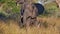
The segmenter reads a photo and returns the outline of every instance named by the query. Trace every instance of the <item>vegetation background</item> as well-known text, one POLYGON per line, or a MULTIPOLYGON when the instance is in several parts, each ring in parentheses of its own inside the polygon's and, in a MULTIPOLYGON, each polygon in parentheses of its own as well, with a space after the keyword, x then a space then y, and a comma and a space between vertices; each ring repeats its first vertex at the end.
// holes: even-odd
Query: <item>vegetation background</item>
MULTIPOLYGON (((20 26, 18 24, 20 13, 20 11, 21 5, 17 4, 16 6, 16 0, 0 0, 0 34, 28 34, 26 33, 31 34, 60 34, 60 10, 56 2, 55 1, 48 3, 44 5, 45 9, 44 13, 43 14, 38 16, 37 19, 38 21, 42 21, 40 28, 37 29, 36 27, 30 27, 29 31, 27 32, 25 28, 20 28, 20 26)), ((34 0, 35 3, 39 2, 37 1, 39 0, 34 0)), ((44 2, 48 1, 49 0, 44 0, 46 1, 44 2)), ((43 1, 45 1, 43 0, 41 0, 43 1)), ((51 1, 52 1, 53 0, 51 0, 51 1)))

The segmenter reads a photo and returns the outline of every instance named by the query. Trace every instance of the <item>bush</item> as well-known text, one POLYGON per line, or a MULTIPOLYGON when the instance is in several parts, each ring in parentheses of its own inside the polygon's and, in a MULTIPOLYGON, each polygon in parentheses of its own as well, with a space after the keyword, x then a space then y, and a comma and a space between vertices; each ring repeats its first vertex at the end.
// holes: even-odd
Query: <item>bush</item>
POLYGON ((0 10, 0 16, 4 18, 10 18, 8 19, 13 18, 17 18, 20 13, 20 5, 18 4, 17 6, 15 0, 0 0, 0 3, 4 2, 2 6, 2 10, 0 10))
POLYGON ((52 2, 50 3, 49 3, 45 5, 44 4, 45 10, 45 14, 43 15, 50 16, 48 15, 53 16, 54 16, 59 13, 56 12, 59 12, 59 8, 57 6, 56 2, 52 2))

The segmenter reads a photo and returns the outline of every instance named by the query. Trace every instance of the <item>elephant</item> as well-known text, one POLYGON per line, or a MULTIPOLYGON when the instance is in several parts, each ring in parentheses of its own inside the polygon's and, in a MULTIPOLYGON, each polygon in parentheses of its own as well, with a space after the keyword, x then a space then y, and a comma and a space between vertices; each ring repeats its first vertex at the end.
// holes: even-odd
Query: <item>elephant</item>
POLYGON ((32 3, 32 1, 30 0, 25 1, 27 0, 18 0, 17 3, 21 4, 21 10, 20 14, 21 20, 20 18, 21 23, 20 21, 21 25, 20 23, 21 26, 23 23, 24 27, 26 25, 28 28, 33 21, 34 25, 37 25, 37 21, 36 20, 38 15, 43 13, 44 9, 44 8, 41 4, 37 3, 32 3))
MULTIPOLYGON (((36 16, 39 16, 39 15, 43 14, 44 11, 44 6, 38 3, 33 3, 34 6, 33 7, 35 6, 37 8, 38 11, 37 12, 35 12, 35 15, 36 15, 35 17, 33 16, 35 18, 36 16)), ((24 9, 21 10, 21 15, 23 16, 24 13, 24 9)), ((23 17, 21 18, 21 23, 23 23, 23 17)), ((28 15, 30 12, 28 12, 28 14, 26 13, 28 15)), ((37 10, 35 9, 35 11, 37 10)), ((28 18, 30 18, 28 17, 28 18)), ((25 15, 24 15, 25 16, 25 15)), ((31 16, 30 17, 31 17, 31 16)), ((32 18, 33 19, 33 18, 32 18)), ((32 21, 33 21, 33 20, 32 21)))

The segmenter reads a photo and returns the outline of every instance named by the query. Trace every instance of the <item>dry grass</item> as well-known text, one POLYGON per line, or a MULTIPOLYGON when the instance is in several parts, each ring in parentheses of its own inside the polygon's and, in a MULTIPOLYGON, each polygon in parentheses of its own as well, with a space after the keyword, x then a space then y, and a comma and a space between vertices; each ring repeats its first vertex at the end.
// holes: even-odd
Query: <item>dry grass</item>
POLYGON ((45 21, 47 21, 48 25, 48 27, 49 28, 44 28, 43 26, 39 28, 34 27, 30 27, 30 28, 27 32, 26 29, 24 28, 21 29, 18 25, 16 21, 11 20, 6 23, 0 20, 0 34, 60 34, 59 31, 58 26, 59 28, 60 23, 60 19, 50 18, 40 18, 37 20, 41 21, 40 20, 44 22, 45 21), (53 27, 53 24, 55 24, 55 23, 57 24, 53 27), (48 24, 52 24, 52 25, 50 25, 48 24))

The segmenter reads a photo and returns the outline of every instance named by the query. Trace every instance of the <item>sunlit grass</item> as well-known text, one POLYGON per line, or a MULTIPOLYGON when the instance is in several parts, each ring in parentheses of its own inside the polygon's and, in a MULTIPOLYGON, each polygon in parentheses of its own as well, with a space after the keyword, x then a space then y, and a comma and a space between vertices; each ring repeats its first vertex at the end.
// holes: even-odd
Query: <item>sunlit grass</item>
MULTIPOLYGON (((53 27, 52 25, 48 25, 48 28, 46 28, 44 26, 41 26, 40 28, 36 28, 36 27, 30 27, 30 29, 27 31, 27 29, 26 28, 20 28, 20 26, 17 24, 17 21, 12 20, 8 21, 6 23, 3 21, 0 20, 0 34, 60 34, 58 28, 56 27, 59 26, 60 23, 59 22, 60 22, 60 19, 53 19, 53 18, 48 18, 48 19, 46 18, 41 19, 44 21, 48 21, 47 23, 52 24, 56 23, 57 25, 53 27), (50 19, 48 20, 48 19, 50 19), (49 20, 51 20, 49 21, 49 20), (55 20, 56 20, 56 21, 55 20), (51 21, 51 22, 50 22, 51 21)), ((39 19, 38 19, 39 20, 39 19)))

